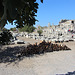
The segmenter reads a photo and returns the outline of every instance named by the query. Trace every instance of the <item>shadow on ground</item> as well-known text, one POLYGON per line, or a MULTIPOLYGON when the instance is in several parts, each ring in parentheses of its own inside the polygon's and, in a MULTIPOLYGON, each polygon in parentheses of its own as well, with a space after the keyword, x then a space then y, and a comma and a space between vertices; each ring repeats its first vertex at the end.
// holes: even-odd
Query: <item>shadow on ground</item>
POLYGON ((37 55, 42 54, 46 52, 60 51, 63 50, 72 50, 66 46, 67 45, 63 46, 59 45, 50 43, 43 42, 38 45, 36 44, 37 45, 33 44, 35 45, 28 45, 27 47, 23 46, 9 47, 5 47, 4 49, 0 48, 0 63, 4 63, 11 62, 9 63, 14 62, 18 60, 19 61, 24 60, 22 59, 26 56, 27 57, 31 57, 35 55, 35 54, 39 54, 37 55))
POLYGON ((16 46, 17 47, 8 47, 4 49, 0 50, 0 63, 15 62, 16 60, 21 61, 23 58, 23 56, 21 57, 18 56, 21 55, 21 51, 25 49, 25 47, 24 46, 20 47, 16 46))
POLYGON ((75 71, 71 72, 66 73, 68 74, 55 74, 58 75, 75 75, 75 71))

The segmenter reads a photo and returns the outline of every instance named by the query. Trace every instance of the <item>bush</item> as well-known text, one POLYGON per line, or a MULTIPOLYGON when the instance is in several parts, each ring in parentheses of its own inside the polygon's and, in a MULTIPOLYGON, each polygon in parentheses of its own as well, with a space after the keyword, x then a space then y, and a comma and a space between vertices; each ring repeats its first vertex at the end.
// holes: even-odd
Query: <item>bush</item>
POLYGON ((10 31, 8 30, 4 30, 4 31, 0 33, 0 44, 4 45, 8 45, 9 44, 11 39, 13 39, 13 37, 10 31))
POLYGON ((23 28, 19 28, 20 33, 21 32, 25 32, 32 33, 36 28, 33 26, 26 26, 28 25, 24 26, 23 28))
POLYGON ((41 35, 43 31, 41 29, 37 31, 40 37, 40 35, 41 35))
POLYGON ((16 31, 16 30, 15 26, 14 28, 10 28, 11 31, 16 31))

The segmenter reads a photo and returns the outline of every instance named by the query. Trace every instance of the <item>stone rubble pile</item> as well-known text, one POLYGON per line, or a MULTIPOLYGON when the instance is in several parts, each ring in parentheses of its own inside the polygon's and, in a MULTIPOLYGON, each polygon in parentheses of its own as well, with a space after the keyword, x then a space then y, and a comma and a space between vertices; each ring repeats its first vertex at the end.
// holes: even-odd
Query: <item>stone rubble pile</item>
POLYGON ((13 38, 12 40, 11 38, 11 43, 9 44, 23 44, 28 43, 22 40, 17 39, 17 37, 21 36, 22 38, 23 34, 15 33, 12 31, 11 31, 13 38))
POLYGON ((67 42, 73 40, 71 41, 75 41, 75 35, 74 33, 72 38, 72 34, 69 32, 68 31, 66 35, 65 33, 61 35, 58 35, 52 32, 52 34, 46 34, 46 36, 43 32, 43 35, 42 33, 40 37, 38 33, 31 33, 27 34, 26 32, 21 33, 18 33, 18 35, 14 37, 14 40, 17 40, 16 37, 21 37, 33 39, 37 40, 41 40, 44 41, 42 40, 49 41, 62 42, 67 42))
POLYGON ((61 35, 57 35, 57 34, 52 32, 52 34, 49 33, 48 35, 46 32, 46 36, 43 32, 43 35, 42 33, 40 37, 38 33, 29 33, 29 34, 25 32, 15 33, 13 32, 14 35, 13 36, 14 39, 10 41, 14 44, 25 44, 25 41, 17 39, 17 37, 22 37, 32 39, 38 40, 42 40, 43 42, 43 40, 51 42, 49 41, 53 41, 57 43, 58 42, 62 42, 75 41, 75 35, 74 33, 72 38, 72 33, 68 32, 67 33, 66 35, 65 33, 61 35))
POLYGON ((62 45, 54 44, 50 42, 48 42, 42 41, 42 42, 38 44, 36 43, 32 45, 31 44, 26 47, 26 48, 21 51, 21 55, 24 56, 22 55, 27 56, 35 54, 39 54, 47 52, 59 51, 64 50, 72 50, 65 45, 62 45))

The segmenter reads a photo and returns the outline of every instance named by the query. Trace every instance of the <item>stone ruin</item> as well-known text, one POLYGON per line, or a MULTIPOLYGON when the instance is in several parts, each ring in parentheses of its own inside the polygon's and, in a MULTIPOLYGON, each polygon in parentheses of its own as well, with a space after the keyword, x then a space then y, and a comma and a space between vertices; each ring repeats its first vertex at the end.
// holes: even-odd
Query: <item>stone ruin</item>
POLYGON ((74 33, 75 27, 75 20, 61 20, 59 23, 59 25, 50 25, 49 23, 47 28, 43 28, 42 30, 43 32, 40 37, 38 33, 37 34, 37 30, 36 28, 36 32, 30 33, 24 32, 16 33, 12 32, 13 34, 14 40, 12 40, 16 43, 20 43, 19 44, 21 43, 23 44, 26 42, 21 40, 16 39, 16 37, 21 37, 19 36, 26 38, 30 38, 31 40, 31 38, 36 40, 40 40, 44 41, 42 40, 48 41, 61 42, 75 41, 75 31, 74 33))

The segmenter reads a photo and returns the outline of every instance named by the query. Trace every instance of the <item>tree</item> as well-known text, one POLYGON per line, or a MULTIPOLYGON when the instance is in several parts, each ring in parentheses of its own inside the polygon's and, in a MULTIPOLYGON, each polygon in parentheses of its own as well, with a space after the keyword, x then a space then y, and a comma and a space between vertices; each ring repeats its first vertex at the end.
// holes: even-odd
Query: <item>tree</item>
POLYGON ((12 33, 8 30, 3 30, 3 32, 0 32, 0 44, 4 45, 8 45, 11 41, 11 39, 13 39, 12 33))
MULTIPOLYGON (((35 18, 35 16, 38 16, 34 14, 38 13, 37 12, 38 6, 38 2, 37 4, 36 0, 0 0, 0 11, 1 9, 0 14, 0 28, 2 29, 5 25, 6 23, 7 25, 7 21, 11 23, 15 20, 16 22, 15 23, 16 27, 24 27, 22 26, 27 25, 31 26, 35 24, 35 21, 37 21, 35 18)), ((42 2, 43 4, 43 0, 39 0, 42 2)))
POLYGON ((12 31, 16 31, 16 27, 12 28, 9 29, 12 31))
POLYGON ((43 31, 40 29, 36 32, 38 32, 39 36, 41 35, 43 31))
POLYGON ((38 28, 39 29, 43 29, 43 27, 39 25, 38 28))
POLYGON ((34 31, 36 28, 34 26, 30 26, 26 25, 22 28, 19 28, 19 31, 22 32, 26 32, 30 33, 34 31))

